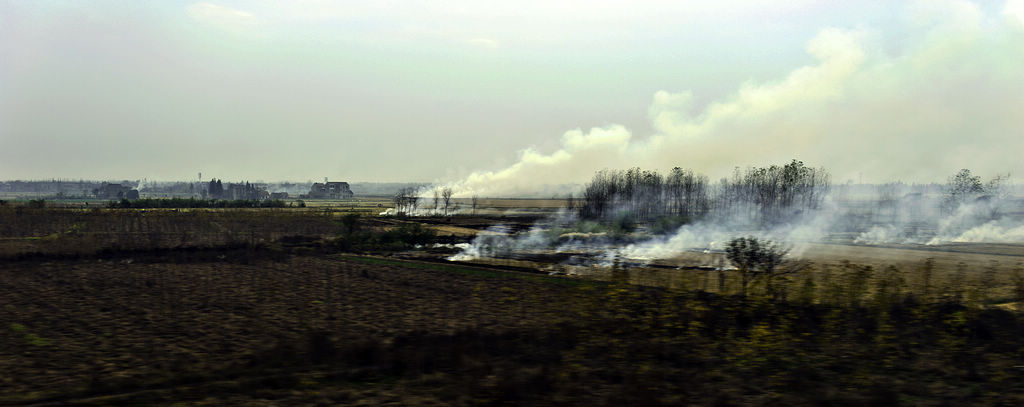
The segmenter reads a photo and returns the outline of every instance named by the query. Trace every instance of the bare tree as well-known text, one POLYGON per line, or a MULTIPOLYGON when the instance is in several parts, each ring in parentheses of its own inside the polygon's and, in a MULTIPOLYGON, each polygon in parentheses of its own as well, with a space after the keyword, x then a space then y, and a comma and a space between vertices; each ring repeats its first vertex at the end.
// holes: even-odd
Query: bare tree
POLYGON ((566 198, 566 209, 569 211, 575 211, 576 209, 576 199, 575 199, 573 194, 571 192, 566 198))
POLYGON ((477 195, 473 195, 471 199, 472 209, 473 215, 474 213, 475 216, 478 205, 478 201, 479 199, 477 195))
POLYGON ((444 212, 445 216, 448 216, 448 214, 451 202, 452 194, 452 190, 450 187, 446 187, 442 190, 441 194, 443 202, 444 212))
POLYGON ((395 210, 396 214, 405 214, 414 211, 417 207, 419 198, 416 189, 412 187, 408 187, 404 188, 401 188, 392 199, 395 206, 395 210))
POLYGON ((985 192, 989 204, 990 216, 992 218, 999 218, 1001 206, 1010 196, 1010 190, 1008 186, 1009 183, 1010 173, 998 175, 985 184, 985 192))
POLYGON ((403 206, 405 202, 405 189, 403 188, 398 190, 392 198, 392 202, 394 205, 395 210, 395 214, 404 213, 404 209, 403 206))
POLYGON ((745 214, 767 223, 785 222, 804 211, 818 209, 829 188, 830 178, 825 170, 806 167, 801 161, 794 160, 786 165, 747 169, 744 173, 737 168, 732 177, 723 179, 713 191, 706 176, 676 167, 665 177, 656 172, 632 168, 628 170, 604 170, 597 172, 584 189, 581 202, 577 206, 580 217, 609 220, 627 215, 633 221, 647 222, 668 215, 697 219, 708 215, 714 207, 716 216, 727 217, 745 214))
POLYGON ((433 193, 433 213, 436 214, 437 210, 438 210, 440 201, 439 193, 439 188, 434 188, 433 193))
POLYGON ((419 198, 416 188, 408 187, 406 194, 406 205, 409 213, 415 211, 418 206, 418 202, 419 198))
POLYGON ((980 176, 973 176, 969 169, 961 169, 958 173, 950 177, 945 188, 945 196, 943 202, 943 209, 949 212, 952 212, 959 208, 963 203, 976 198, 984 193, 985 189, 980 176))

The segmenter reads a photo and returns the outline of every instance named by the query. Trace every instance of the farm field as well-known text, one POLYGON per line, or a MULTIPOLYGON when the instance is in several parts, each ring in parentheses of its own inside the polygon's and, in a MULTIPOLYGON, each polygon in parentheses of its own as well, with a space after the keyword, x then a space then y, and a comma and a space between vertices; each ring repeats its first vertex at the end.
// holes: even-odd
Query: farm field
MULTIPOLYGON (((39 401, 68 402, 75 398, 100 397, 98 403, 127 401, 136 396, 119 394, 152 390, 137 396, 149 401, 188 396, 189 384, 217 381, 214 387, 227 387, 226 394, 259 389, 265 385, 246 381, 289 374, 301 381, 317 374, 333 374, 335 358, 369 360, 368 367, 357 363, 351 367, 372 369, 379 352, 395 340, 438 341, 461 332, 500 333, 536 329, 556 322, 551 308, 530 308, 524 294, 549 296, 563 290, 562 286, 509 278, 403 267, 369 258, 299 257, 245 264, 214 262, 178 264, 143 261, 52 262, 7 264, 0 275, 5 302, 1 311, 5 325, 0 336, 3 346, 0 370, 4 371, 0 404, 39 401)), ((316 390, 322 383, 294 383, 298 396, 287 390, 267 390, 273 399, 283 398, 301 404, 318 401, 316 390)), ((359 384, 352 389, 336 389, 357 399, 388 401, 386 395, 363 394, 359 384)), ((394 400, 407 404, 417 399, 407 395, 394 400)), ((390 373, 370 371, 371 378, 390 373)))
POLYGON ((572 3, 277 1, 0 1, 0 406, 421 406, 1024 407, 1024 114, 1024 0, 829 3, 611 2, 594 6, 572 3))
MULTIPOLYGON (((1015 291, 1024 272, 1024 247, 1017 245, 969 245, 953 247, 906 248, 886 248, 851 245, 817 244, 805 248, 799 259, 790 264, 778 282, 790 296, 806 289, 809 283, 816 287, 815 301, 821 301, 827 284, 840 284, 852 274, 862 274, 867 286, 865 295, 869 295, 884 287, 894 278, 899 281, 900 289, 920 295, 931 290, 931 295, 959 295, 986 306, 1015 310, 1022 310, 1022 304, 1015 291)), ((675 257, 640 263, 625 261, 617 266, 587 266, 565 264, 566 259, 587 253, 520 252, 512 257, 483 258, 464 261, 458 263, 495 267, 512 270, 536 270, 546 273, 599 281, 612 281, 617 273, 631 284, 687 290, 698 290, 729 295, 738 293, 737 275, 715 270, 727 263, 723 254, 694 252, 681 254, 675 257)), ((446 256, 431 253, 419 253, 409 257, 438 260, 446 256)))
POLYGON ((258 405, 362 404, 479 405, 518 403, 549 405, 689 404, 812 405, 824 402, 887 403, 903 399, 913 404, 1012 405, 1024 401, 1016 358, 1021 326, 1013 313, 907 304, 869 318, 856 309, 805 307, 615 284, 597 284, 525 274, 346 255, 294 256, 273 260, 246 261, 247 256, 228 256, 224 259, 186 263, 139 261, 60 261, 7 263, 0 274, 4 303, 0 313, 6 325, 0 334, 3 405, 243 404, 258 405), (865 332, 863 323, 898 318, 865 332), (956 314, 968 319, 965 327, 946 320, 956 314))
POLYGON ((37 208, 5 207, 0 209, 0 372, 0 405, 624 405, 683 405, 1016 405, 1024 402, 1019 339, 1024 329, 1018 310, 1019 245, 960 245, 920 249, 823 244, 807 248, 808 263, 777 282, 788 289, 770 292, 756 284, 740 296, 735 272, 691 268, 708 261, 703 253, 686 253, 646 265, 624 264, 613 267, 580 267, 581 273, 565 273, 564 255, 533 255, 468 263, 443 260, 459 250, 450 247, 501 223, 507 231, 530 229, 537 216, 355 217, 335 207, 176 210, 37 208), (920 278, 930 258, 930 279, 920 278))

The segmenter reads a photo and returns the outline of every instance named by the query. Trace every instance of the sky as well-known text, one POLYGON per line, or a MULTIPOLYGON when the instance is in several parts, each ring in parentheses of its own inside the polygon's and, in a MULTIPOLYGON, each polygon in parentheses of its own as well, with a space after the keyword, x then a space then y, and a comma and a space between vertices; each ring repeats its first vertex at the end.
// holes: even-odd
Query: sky
POLYGON ((677 165, 720 177, 738 166, 781 164, 793 159, 830 170, 836 182, 940 182, 963 167, 983 176, 1024 173, 1024 0, 994 1, 686 1, 546 1, 486 2, 459 0, 353 2, 318 0, 266 1, 55 1, 0 0, 0 179, 121 179, 182 180, 216 177, 227 180, 319 180, 438 182, 456 187, 457 195, 526 195, 543 184, 582 183, 598 169, 639 167, 665 171, 677 165))

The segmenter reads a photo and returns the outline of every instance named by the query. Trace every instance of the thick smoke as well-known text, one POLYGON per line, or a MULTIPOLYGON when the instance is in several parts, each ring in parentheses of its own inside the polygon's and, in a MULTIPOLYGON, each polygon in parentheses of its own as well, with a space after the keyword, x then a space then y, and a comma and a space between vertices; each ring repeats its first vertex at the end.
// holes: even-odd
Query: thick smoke
POLYGON ((722 217, 686 224, 662 233, 651 233, 650 229, 623 235, 606 227, 596 227, 584 220, 580 220, 574 213, 563 210, 549 218, 539 222, 527 231, 516 234, 504 226, 496 226, 474 239, 471 244, 448 260, 464 261, 482 258, 504 258, 520 256, 525 253, 536 252, 571 253, 590 259, 570 258, 571 262, 587 264, 609 265, 618 260, 645 262, 674 257, 687 252, 721 252, 729 240, 742 236, 753 236, 789 244, 792 248, 791 255, 798 256, 803 252, 804 244, 823 241, 833 226, 837 212, 830 203, 822 210, 795 217, 786 222, 767 227, 753 219, 729 218, 722 217), (591 232, 579 232, 589 228, 595 230, 591 232))
POLYGON ((701 106, 690 92, 657 91, 649 111, 654 134, 639 139, 627 128, 617 125, 565 132, 559 149, 549 153, 527 148, 516 163, 501 170, 478 172, 451 184, 457 196, 523 196, 531 193, 541 184, 579 183, 601 168, 627 168, 639 164, 664 171, 678 164, 716 177, 727 175, 735 163, 762 165, 797 157, 808 162, 827 163, 836 180, 881 181, 899 179, 926 183, 960 168, 971 168, 984 173, 1008 172, 1024 173, 1018 152, 1024 151, 1024 116, 1019 108, 1024 105, 1024 26, 1017 6, 1008 3, 1000 14, 987 13, 973 3, 955 0, 908 4, 901 38, 890 38, 868 27, 853 29, 827 28, 809 42, 806 49, 815 62, 798 68, 776 81, 744 84, 728 98, 701 106))
MULTIPOLYGON (((500 170, 474 173, 462 180, 448 184, 458 196, 524 196, 543 183, 579 183, 604 168, 628 168, 640 164, 663 171, 679 165, 710 175, 712 181, 729 175, 735 164, 762 165, 798 158, 807 162, 827 163, 837 185, 900 179, 916 182, 938 182, 959 168, 970 168, 984 174, 1024 173, 1019 151, 1024 151, 1024 113, 1024 16, 1018 2, 1008 2, 999 13, 987 13, 971 1, 909 2, 901 38, 891 38, 866 26, 855 29, 826 28, 808 42, 807 51, 816 62, 797 68, 775 81, 744 84, 728 98, 701 106, 690 92, 657 91, 649 111, 654 134, 640 139, 620 125, 565 132, 559 149, 549 153, 527 148, 517 163, 500 170)), ((668 232, 613 236, 610 232, 589 233, 558 225, 566 215, 538 225, 528 233, 503 237, 497 233, 478 239, 459 258, 487 255, 488 251, 543 250, 574 252, 585 246, 613 256, 644 260, 667 257, 688 250, 715 251, 731 238, 752 235, 792 243, 798 256, 803 242, 833 241, 856 244, 912 244, 931 245, 961 242, 1023 242, 1024 227, 1019 217, 1001 213, 1014 206, 1010 199, 978 196, 949 205, 942 187, 886 184, 867 196, 836 187, 820 206, 767 224, 760 219, 732 214, 699 218, 668 232)), ((611 213, 634 208, 613 208, 611 213)))
POLYGON ((1020 214, 1020 205, 1009 192, 1006 177, 1000 176, 986 184, 965 169, 946 184, 906 185, 897 183, 874 186, 874 194, 852 193, 849 186, 835 187, 828 196, 827 174, 823 169, 815 170, 794 161, 787 165, 750 169, 709 187, 701 182, 707 178, 687 171, 672 171, 687 176, 662 178, 654 171, 600 171, 585 188, 583 200, 572 210, 564 210, 534 225, 529 231, 517 234, 501 226, 491 229, 450 260, 469 260, 488 257, 511 258, 527 256, 531 253, 576 253, 569 263, 610 265, 617 261, 646 263, 660 259, 670 259, 689 252, 721 252, 731 239, 747 236, 784 243, 791 248, 789 255, 799 258, 812 243, 829 243, 871 245, 937 245, 953 243, 1024 243, 1024 219, 1020 214), (666 222, 684 223, 678 227, 664 228, 666 222))
MULTIPOLYGON (((912 244, 935 245, 951 243, 1024 243, 1024 224, 1019 217, 1001 214, 1000 210, 1007 209, 1011 202, 1003 201, 997 203, 985 199, 959 206, 952 214, 930 218, 919 215, 912 218, 902 218, 897 222, 873 224, 853 241, 859 244, 912 244)), ((933 199, 929 206, 935 207, 938 201, 933 199)))

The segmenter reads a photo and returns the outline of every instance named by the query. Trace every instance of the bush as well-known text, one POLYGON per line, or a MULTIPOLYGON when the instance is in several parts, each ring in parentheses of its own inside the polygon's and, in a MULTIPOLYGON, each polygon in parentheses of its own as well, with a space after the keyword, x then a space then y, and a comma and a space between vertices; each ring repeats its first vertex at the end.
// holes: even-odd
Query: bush
POLYGON ((767 240, 762 241, 755 237, 740 237, 731 240, 726 247, 726 256, 741 273, 741 283, 742 295, 746 294, 748 284, 755 278, 762 277, 766 278, 766 285, 769 292, 773 291, 772 280, 775 276, 777 267, 782 264, 789 249, 777 243, 767 240))
POLYGON ((650 233, 656 235, 661 235, 673 233, 677 231, 682 226, 689 223, 689 218, 682 216, 666 216, 659 219, 650 226, 650 233))
POLYGON ((619 236, 631 233, 636 229, 636 225, 634 221, 634 217, 632 213, 623 211, 617 214, 610 224, 610 234, 614 236, 619 236))
POLYGON ((405 245, 427 244, 432 243, 436 236, 435 231, 418 223, 404 223, 394 228, 378 235, 377 240, 382 243, 401 243, 405 245))
POLYGON ((404 223, 386 231, 365 231, 359 230, 358 223, 354 223, 350 233, 345 224, 346 220, 358 220, 358 215, 348 215, 341 220, 345 228, 334 241, 334 246, 343 251, 356 250, 374 251, 381 250, 400 250, 409 248, 415 245, 427 245, 435 242, 437 237, 435 231, 418 223, 404 223))
POLYGON ((359 214, 351 213, 343 216, 341 220, 341 224, 343 228, 343 235, 350 236, 355 233, 359 230, 359 214))

